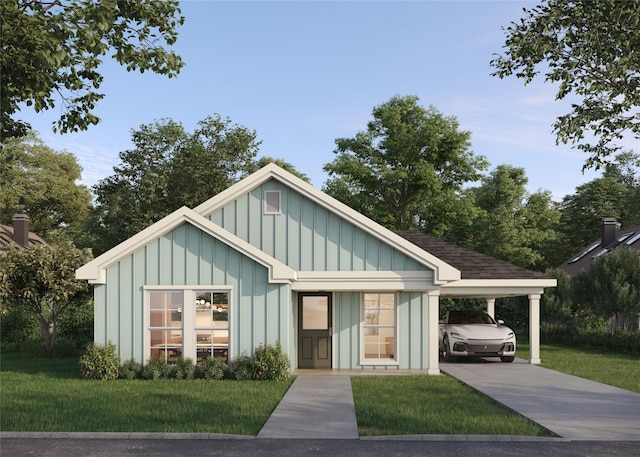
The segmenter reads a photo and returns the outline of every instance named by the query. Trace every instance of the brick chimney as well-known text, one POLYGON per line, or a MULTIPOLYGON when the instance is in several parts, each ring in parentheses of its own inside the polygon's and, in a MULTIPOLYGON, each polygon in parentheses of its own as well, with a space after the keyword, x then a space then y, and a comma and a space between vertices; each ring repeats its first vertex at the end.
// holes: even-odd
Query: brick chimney
POLYGON ((13 218, 13 240, 20 245, 27 248, 29 241, 29 217, 25 214, 16 214, 13 218))
POLYGON ((605 248, 616 240, 616 232, 617 224, 615 218, 603 218, 602 223, 602 229, 601 248, 605 248))

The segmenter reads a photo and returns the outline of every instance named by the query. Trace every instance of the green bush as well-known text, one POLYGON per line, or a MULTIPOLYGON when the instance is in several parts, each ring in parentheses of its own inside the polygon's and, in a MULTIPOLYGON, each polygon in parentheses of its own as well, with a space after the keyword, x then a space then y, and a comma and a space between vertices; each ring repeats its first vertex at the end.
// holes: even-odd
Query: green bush
POLYGON ((617 331, 612 335, 608 330, 601 330, 597 331, 580 328, 565 327, 554 330, 553 338, 545 341, 551 343, 557 343, 570 345, 603 349, 615 352, 620 352, 634 354, 640 354, 640 331, 630 332, 617 331))
POLYGON ((63 358, 66 357, 72 357, 77 356, 80 351, 77 346, 75 342, 66 338, 57 337, 53 352, 53 357, 63 358))
POLYGON ((60 338, 64 338, 73 341, 77 348, 84 347, 94 340, 94 314, 92 305, 85 306, 69 307, 60 317, 58 324, 58 334, 60 338))
POLYGON ((213 358, 209 356, 204 359, 200 368, 202 377, 206 379, 215 380, 220 380, 224 378, 227 370, 227 366, 223 358, 213 358))
POLYGON ((229 369, 229 373, 231 378, 237 380, 253 380, 255 376, 254 369, 255 365, 251 357, 245 356, 240 356, 231 362, 229 369))
POLYGON ((22 343, 30 339, 37 339, 40 335, 38 322, 35 316, 29 311, 23 307, 14 306, 3 312, 0 312, 0 341, 8 347, 13 346, 13 350, 19 350, 22 343))
POLYGON ((283 351, 279 340, 273 345, 269 344, 265 345, 261 344, 254 350, 255 378, 259 380, 284 380, 289 377, 291 364, 289 358, 283 351))
POLYGON ((175 367, 173 368, 172 375, 177 379, 194 379, 196 374, 196 367, 193 362, 192 358, 184 358, 180 357, 177 361, 175 367))
POLYGON ((49 355, 43 342, 41 337, 32 337, 21 342, 20 347, 20 352, 24 353, 28 358, 48 358, 49 355))
POLYGON ((165 379, 171 377, 172 371, 173 371, 172 367, 168 365, 167 361, 162 357, 151 357, 144 366, 142 372, 142 377, 145 379, 157 380, 158 379, 165 379))
POLYGON ((111 341, 105 346, 98 343, 90 343, 87 347, 85 354, 80 359, 80 364, 82 377, 86 379, 97 379, 102 380, 117 379, 119 374, 120 356, 116 351, 115 345, 111 341))
POLYGON ((142 377, 142 365, 133 359, 129 359, 120 366, 119 371, 119 378, 124 379, 136 379, 142 377))

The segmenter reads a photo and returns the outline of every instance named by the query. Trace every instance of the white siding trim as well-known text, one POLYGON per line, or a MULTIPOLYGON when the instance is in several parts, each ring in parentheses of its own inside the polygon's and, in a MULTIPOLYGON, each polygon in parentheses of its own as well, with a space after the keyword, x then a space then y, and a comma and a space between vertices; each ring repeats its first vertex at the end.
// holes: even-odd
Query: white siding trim
POLYGON ((296 274, 298 279, 292 283, 292 290, 299 291, 314 291, 321 290, 344 291, 362 291, 366 290, 393 291, 401 290, 406 291, 423 291, 433 289, 433 271, 427 271, 312 271, 301 271, 296 274))

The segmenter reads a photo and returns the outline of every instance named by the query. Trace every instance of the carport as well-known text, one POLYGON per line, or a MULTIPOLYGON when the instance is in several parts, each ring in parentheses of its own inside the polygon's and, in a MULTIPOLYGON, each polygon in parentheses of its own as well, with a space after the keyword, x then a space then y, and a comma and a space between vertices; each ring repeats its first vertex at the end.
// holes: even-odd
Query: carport
MULTIPOLYGON (((488 313, 495 317, 495 302, 497 298, 521 296, 528 297, 530 364, 540 364, 540 301, 546 287, 556 287, 557 281, 541 274, 447 242, 418 232, 410 231, 398 231, 397 234, 461 271, 461 279, 442 286, 440 290, 430 294, 433 300, 443 297, 450 298, 482 298, 486 300, 488 313)), ((429 346, 431 351, 430 358, 437 360, 438 342, 438 318, 429 320, 429 346)))

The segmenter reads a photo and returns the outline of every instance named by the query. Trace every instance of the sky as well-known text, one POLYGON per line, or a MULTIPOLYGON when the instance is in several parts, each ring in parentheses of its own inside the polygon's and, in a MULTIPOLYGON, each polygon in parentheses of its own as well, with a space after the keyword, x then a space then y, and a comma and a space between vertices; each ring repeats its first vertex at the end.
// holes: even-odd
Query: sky
POLYGON ((106 58, 100 70, 105 78, 100 90, 106 95, 94 112, 102 121, 85 132, 61 135, 52 133, 51 126, 60 114, 59 106, 41 114, 25 109, 18 117, 30 123, 49 147, 74 153, 83 169, 81 182, 90 187, 113 173, 113 167, 120 163, 118 153, 132 148, 131 131, 166 117, 181 123, 189 133, 207 116, 218 114, 255 132, 261 142, 259 155, 284 159, 310 178, 314 186, 320 189, 328 177, 321 169, 335 158, 335 139, 353 137, 357 132, 366 130, 373 108, 396 96, 416 95, 423 107, 433 106, 445 116, 455 116, 462 130, 471 131, 472 152, 486 157, 490 164, 489 172, 502 163, 524 168, 529 181, 528 191, 548 190, 557 202, 601 173, 581 170, 587 155, 567 145, 557 145, 551 127, 557 116, 570 112, 568 102, 555 100, 556 87, 539 79, 526 86, 516 77, 501 79, 492 76, 491 58, 503 52, 506 26, 523 16, 522 7, 533 8, 538 2, 522 1, 284 1, 184 1, 179 2, 185 21, 173 48, 187 63, 176 79, 147 72, 130 72, 106 58))

